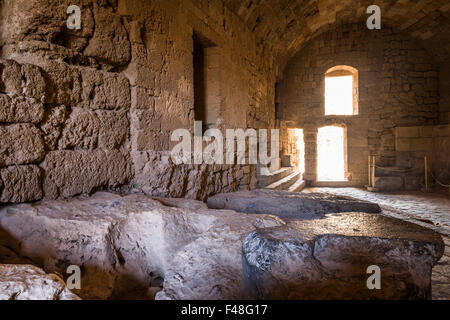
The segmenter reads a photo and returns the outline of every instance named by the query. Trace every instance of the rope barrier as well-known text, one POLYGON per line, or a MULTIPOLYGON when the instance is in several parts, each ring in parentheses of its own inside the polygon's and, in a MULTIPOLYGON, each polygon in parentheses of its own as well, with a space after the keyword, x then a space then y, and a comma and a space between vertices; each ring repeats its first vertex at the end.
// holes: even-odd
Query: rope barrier
POLYGON ((450 185, 447 185, 439 181, 434 175, 431 169, 429 171, 431 175, 432 178, 441 186, 445 188, 450 188, 450 185))
POLYGON ((402 169, 392 169, 387 167, 383 167, 375 165, 376 168, 381 169, 386 171, 395 172, 403 173, 404 172, 409 172, 417 170, 423 170, 423 166, 422 168, 418 168, 402 169))
MULTIPOLYGON (((422 170, 425 168, 423 167, 419 168, 401 169, 394 169, 386 167, 382 167, 380 166, 374 165, 376 168, 390 172, 405 173, 417 170, 417 171, 422 170)), ((445 184, 437 179, 430 168, 428 168, 428 171, 433 179, 437 182, 436 183, 445 188, 450 188, 450 185, 445 184)))

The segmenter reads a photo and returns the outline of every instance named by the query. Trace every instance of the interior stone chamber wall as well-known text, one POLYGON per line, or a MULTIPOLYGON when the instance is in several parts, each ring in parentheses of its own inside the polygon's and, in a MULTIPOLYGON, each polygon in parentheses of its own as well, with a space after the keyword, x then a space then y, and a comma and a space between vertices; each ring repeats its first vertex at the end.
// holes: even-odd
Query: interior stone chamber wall
POLYGON ((72 196, 101 189, 144 192, 152 195, 203 199, 212 194, 257 187, 256 169, 251 166, 213 165, 191 165, 175 166, 168 158, 174 144, 170 142, 171 131, 181 128, 193 130, 194 115, 194 73, 193 66, 194 34, 213 44, 220 59, 216 59, 214 99, 218 102, 215 106, 218 117, 217 127, 236 128, 274 128, 274 110, 275 70, 272 56, 235 14, 225 7, 222 1, 147 1, 143 0, 111 1, 102 0, 90 1, 5 0, 1 2, 0 121, 0 203, 15 203, 72 196), (82 9, 82 31, 71 31, 66 28, 67 8, 71 4, 81 5, 82 9))
POLYGON ((342 25, 322 34, 311 41, 288 63, 284 76, 277 88, 278 117, 287 127, 300 128, 305 130, 306 166, 305 177, 310 184, 316 184, 317 151, 316 144, 318 128, 330 125, 336 125, 346 128, 346 133, 348 182, 343 185, 362 186, 368 184, 368 155, 375 155, 380 166, 403 166, 397 161, 395 143, 395 127, 438 125, 440 116, 444 122, 445 111, 441 100, 441 113, 439 105, 439 68, 425 48, 407 36, 393 31, 387 27, 374 31, 369 30, 360 23, 342 25), (325 116, 325 75, 328 69, 339 65, 346 65, 358 69, 359 114, 351 116, 325 116))
POLYGON ((115 190, 127 192, 144 192, 152 195, 204 199, 213 194, 257 187, 256 167, 250 166, 173 165, 168 158, 171 149, 170 134, 175 129, 186 128, 192 131, 195 118, 194 62, 195 40, 207 48, 208 103, 213 107, 207 121, 210 128, 303 128, 306 141, 306 179, 315 180, 315 141, 318 127, 328 124, 339 124, 347 127, 349 185, 367 184, 367 160, 369 153, 377 154, 380 164, 393 165, 397 161, 393 129, 397 126, 422 126, 449 123, 450 71, 448 33, 441 31, 448 26, 450 7, 445 0, 378 1, 383 13, 383 29, 374 33, 365 29, 365 11, 371 1, 294 0, 290 1, 248 0, 2 0, 0 8, 0 203, 16 203, 73 196, 98 190, 115 190), (359 115, 352 117, 323 117, 323 77, 326 70, 338 64, 351 65, 359 70, 359 115), (72 32, 66 28, 67 8, 71 3, 82 7, 82 30, 72 32))

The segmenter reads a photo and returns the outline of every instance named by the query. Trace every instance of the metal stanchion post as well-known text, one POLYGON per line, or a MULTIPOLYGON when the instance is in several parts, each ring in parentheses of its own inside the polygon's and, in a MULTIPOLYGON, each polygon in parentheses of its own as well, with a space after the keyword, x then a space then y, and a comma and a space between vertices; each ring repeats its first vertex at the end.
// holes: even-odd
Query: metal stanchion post
POLYGON ((425 176, 425 191, 428 192, 428 163, 427 156, 425 156, 424 159, 425 176))

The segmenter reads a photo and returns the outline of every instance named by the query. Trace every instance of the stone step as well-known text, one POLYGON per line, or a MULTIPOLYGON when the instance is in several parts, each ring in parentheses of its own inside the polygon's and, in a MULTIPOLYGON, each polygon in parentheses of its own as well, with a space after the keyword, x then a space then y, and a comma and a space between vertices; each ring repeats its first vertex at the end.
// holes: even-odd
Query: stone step
POLYGON ((263 169, 264 171, 259 177, 259 186, 262 188, 266 187, 290 175, 294 172, 295 167, 286 167, 278 170, 274 172, 271 172, 267 169, 263 169))
POLYGON ((267 189, 280 190, 287 190, 301 178, 301 173, 299 172, 295 172, 282 179, 277 181, 266 187, 267 189))
POLYGON ((302 191, 305 187, 306 186, 306 182, 303 178, 302 176, 301 176, 298 181, 291 186, 288 190, 290 192, 298 192, 302 191))

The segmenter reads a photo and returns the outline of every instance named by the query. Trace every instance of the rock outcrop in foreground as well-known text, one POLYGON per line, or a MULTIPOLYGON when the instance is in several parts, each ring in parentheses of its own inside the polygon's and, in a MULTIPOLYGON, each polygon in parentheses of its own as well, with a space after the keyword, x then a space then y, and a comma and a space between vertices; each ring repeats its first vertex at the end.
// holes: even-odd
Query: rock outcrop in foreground
POLYGON ((407 222, 379 215, 356 213, 346 213, 337 215, 327 215, 324 219, 297 221, 279 227, 260 229, 250 234, 243 243, 244 283, 244 295, 250 299, 355 299, 431 299, 431 273, 433 267, 443 255, 444 244, 440 236, 435 232, 407 222), (378 266, 381 272, 381 289, 368 290, 367 281, 372 274, 366 274, 369 266, 378 266))
POLYGON ((271 214, 279 217, 286 221, 296 219, 314 219, 321 218, 328 213, 356 212, 375 213, 381 213, 381 208, 376 204, 347 197, 321 193, 294 193, 283 191, 261 189, 252 191, 242 191, 226 194, 219 194, 208 199, 208 207, 212 209, 226 209, 255 214, 271 214))
POLYGON ((21 244, 20 255, 28 257, 48 272, 56 272, 65 276, 68 265, 79 265, 82 271, 81 291, 73 291, 84 299, 154 298, 163 299, 236 299, 242 297, 242 240, 257 228, 277 226, 284 224, 279 218, 266 215, 245 215, 232 211, 209 210, 202 202, 177 199, 164 199, 156 200, 144 195, 123 196, 107 193, 98 193, 89 198, 66 201, 46 201, 36 204, 24 204, 0 209, 0 226, 14 239, 20 239, 21 244))
POLYGON ((29 265, 0 265, 0 300, 79 300, 79 297, 69 291, 65 285, 64 281, 56 275, 52 274, 47 274, 42 270, 36 267, 29 265))
POLYGON ((65 277, 68 266, 76 265, 81 268, 81 289, 73 292, 84 299, 193 299, 292 298, 298 299, 315 298, 430 298, 430 272, 442 254, 444 244, 438 235, 426 229, 375 214, 351 213, 329 216, 324 213, 361 208, 377 211, 376 205, 330 196, 299 197, 292 194, 262 192, 274 205, 266 211, 297 218, 288 224, 276 216, 261 214, 250 214, 227 210, 210 210, 202 202, 180 199, 157 199, 142 195, 120 195, 108 193, 98 193, 88 198, 42 202, 5 207, 0 210, 0 263, 13 263, 32 264, 43 268, 46 272, 59 274, 65 277), (378 265, 382 270, 382 291, 374 293, 367 290, 365 269, 371 265, 378 265), (303 211, 307 219, 298 221, 303 211))

